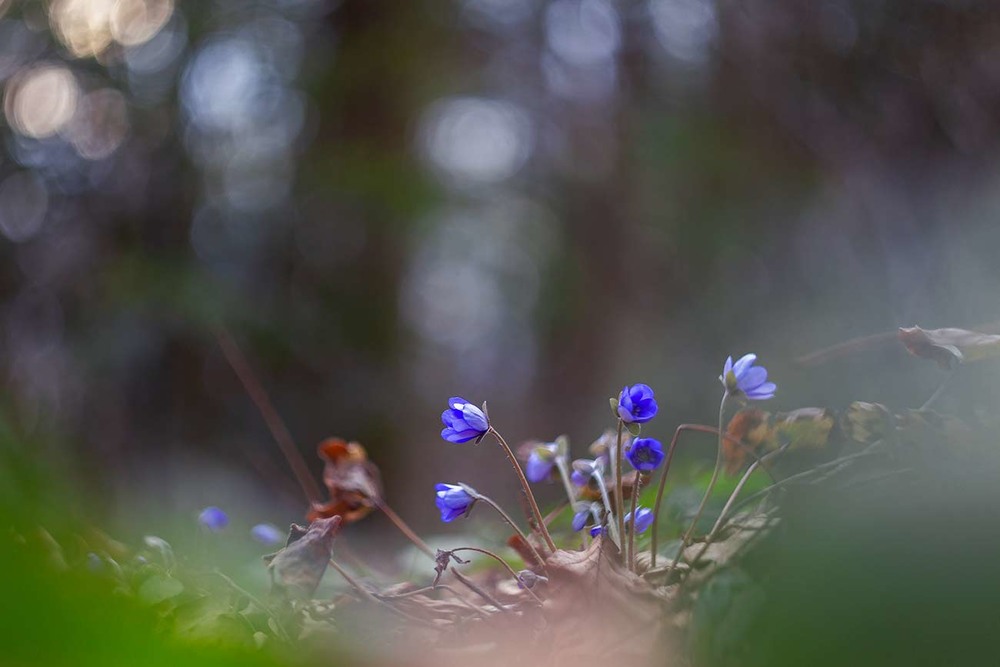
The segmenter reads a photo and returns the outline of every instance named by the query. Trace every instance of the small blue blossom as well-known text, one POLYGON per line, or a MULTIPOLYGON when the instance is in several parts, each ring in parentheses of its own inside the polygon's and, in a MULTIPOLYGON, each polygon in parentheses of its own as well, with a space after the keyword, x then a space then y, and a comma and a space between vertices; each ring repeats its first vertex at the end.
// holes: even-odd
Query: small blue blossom
POLYGON ((556 457, 558 454, 558 445, 554 443, 550 443, 534 447, 528 457, 525 469, 526 478, 530 481, 536 483, 544 481, 549 478, 556 463, 556 457))
POLYGON ((664 454, 662 445, 658 440, 651 438, 638 438, 632 442, 631 446, 626 452, 626 456, 633 467, 637 470, 647 472, 657 468, 664 459, 664 454))
POLYGON ((751 400, 764 400, 772 398, 775 394, 776 386, 773 382, 767 382, 767 371, 764 367, 753 365, 757 358, 756 354, 746 354, 733 364, 731 356, 727 358, 723 372, 719 378, 728 394, 741 394, 751 400))
POLYGON ((584 487, 588 485, 592 476, 579 470, 574 469, 570 475, 570 480, 575 486, 584 487))
POLYGON ((596 537, 599 535, 605 535, 607 533, 605 526, 596 525, 590 528, 589 533, 591 537, 596 537))
POLYGON ((285 539, 285 535, 277 528, 270 524, 261 523, 252 527, 250 532, 253 539, 258 542, 265 545, 274 545, 280 543, 285 539))
POLYGON ((436 504, 441 513, 441 520, 448 523, 469 512, 476 499, 461 485, 439 483, 435 485, 436 495, 436 504))
POLYGON ((212 532, 218 532, 226 528, 229 523, 229 519, 225 512, 219 508, 214 506, 210 506, 203 509, 198 516, 198 520, 200 524, 212 532))
POLYGON ((589 506, 586 506, 574 514, 572 521, 572 528, 574 532, 578 532, 584 528, 588 522, 591 516, 591 512, 589 506))
POLYGON ((449 408, 442 413, 442 421, 446 428, 441 431, 441 436, 446 440, 453 443, 464 443, 474 439, 479 442, 490 429, 486 414, 479 408, 460 397, 451 397, 448 402, 449 408))
MULTIPOLYGON (((635 531, 639 534, 644 532, 648 529, 655 519, 655 516, 651 509, 639 506, 636 510, 635 531)), ((624 518, 624 522, 627 524, 631 523, 632 515, 630 511, 624 518)))
POLYGON ((622 421, 629 423, 644 423, 650 421, 656 415, 658 408, 652 389, 647 384, 637 384, 624 387, 619 396, 617 412, 622 421))

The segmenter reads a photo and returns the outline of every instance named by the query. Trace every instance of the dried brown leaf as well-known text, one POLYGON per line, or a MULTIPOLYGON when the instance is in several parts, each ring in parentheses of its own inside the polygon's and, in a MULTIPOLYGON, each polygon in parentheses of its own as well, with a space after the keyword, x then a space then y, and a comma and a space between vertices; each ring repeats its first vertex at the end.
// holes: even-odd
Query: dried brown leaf
POLYGON ((925 330, 919 327, 899 328, 897 337, 910 353, 916 356, 932 360, 945 368, 950 368, 959 363, 966 363, 1000 356, 1000 336, 955 328, 925 330))
POLYGON ((345 523, 352 523, 364 517, 377 507, 382 497, 381 478, 378 469, 368 458, 364 447, 356 442, 347 442, 338 438, 329 438, 318 445, 318 454, 325 462, 323 479, 331 497, 327 503, 313 505, 308 517, 311 521, 321 517, 341 516, 345 523))
POLYGON ((272 592, 284 597, 305 600, 312 596, 319 584, 326 570, 331 557, 333 540, 341 525, 342 519, 338 516, 314 520, 308 528, 293 525, 287 545, 272 556, 266 558, 272 579, 272 592))

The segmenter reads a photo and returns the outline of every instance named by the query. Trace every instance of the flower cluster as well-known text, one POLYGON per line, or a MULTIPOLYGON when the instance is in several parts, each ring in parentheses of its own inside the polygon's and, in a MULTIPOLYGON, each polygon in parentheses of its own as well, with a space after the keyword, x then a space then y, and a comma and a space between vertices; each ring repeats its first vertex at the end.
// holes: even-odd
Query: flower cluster
MULTIPOLYGON (((530 522, 552 552, 556 548, 539 511, 529 484, 561 480, 573 513, 569 524, 575 534, 588 529, 591 537, 606 536, 617 546, 629 568, 634 568, 636 537, 653 527, 654 560, 658 506, 651 508, 638 503, 642 485, 649 482, 652 472, 664 465, 658 504, 671 457, 657 438, 639 437, 641 427, 654 419, 660 409, 650 385, 639 383, 624 386, 616 399, 609 399, 617 424, 617 431, 608 431, 590 446, 591 457, 569 461, 569 443, 564 435, 554 441, 522 445, 524 469, 519 466, 513 452, 490 422, 485 403, 480 408, 461 397, 452 397, 441 417, 444 428, 440 436, 451 443, 479 442, 490 434, 505 451, 519 478, 531 509, 530 522), (624 468, 626 461, 632 470, 625 485, 624 468), (631 509, 627 511, 626 500, 631 500, 631 509)), ((720 380, 725 390, 721 412, 728 397, 761 400, 773 397, 777 386, 768 380, 766 368, 755 365, 756 355, 747 354, 734 363, 731 356, 726 360, 720 380)), ((537 557, 538 564, 545 562, 531 540, 494 501, 463 484, 440 483, 436 485, 436 504, 445 523, 467 515, 475 504, 481 501, 497 510, 537 557)), ((519 575, 519 587, 527 580, 535 581, 529 569, 519 575)), ((720 415, 719 433, 723 429, 720 415)), ((709 491, 717 476, 716 470, 709 491)))

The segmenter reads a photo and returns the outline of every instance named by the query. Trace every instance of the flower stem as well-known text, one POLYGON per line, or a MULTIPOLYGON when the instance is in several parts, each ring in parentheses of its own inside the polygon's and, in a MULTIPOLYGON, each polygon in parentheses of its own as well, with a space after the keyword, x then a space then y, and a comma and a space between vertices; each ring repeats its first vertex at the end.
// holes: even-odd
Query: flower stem
POLYGON ((605 482, 601 473, 595 470, 593 476, 597 482, 608 519, 607 523, 610 529, 612 539, 618 547, 621 543, 618 531, 617 523, 613 520, 613 515, 609 496, 605 482))
MULTIPOLYGON (((625 533, 624 516, 622 512, 623 500, 622 468, 623 464, 622 442, 623 420, 619 418, 617 428, 616 446, 614 454, 615 476, 615 516, 617 523, 617 533, 623 540, 625 533)), ((624 546, 623 542, 619 542, 619 551, 624 556, 624 546)))
POLYGON ((474 547, 459 547, 450 551, 454 553, 461 551, 470 551, 479 553, 491 557, 502 565, 511 575, 517 582, 523 586, 523 590, 527 591, 532 598, 541 605, 542 601, 535 593, 524 585, 520 577, 507 562, 503 560, 500 556, 493 552, 485 549, 474 547))
MULTIPOLYGON (((497 503, 488 497, 478 493, 475 499, 484 502, 494 508, 510 526, 521 538, 530 550, 533 557, 536 561, 544 567, 544 561, 530 541, 513 520, 497 503)), ((543 525, 540 521, 540 525, 543 525)))
POLYGON ((698 561, 706 552, 718 534, 723 525, 732 506, 750 477, 765 460, 775 457, 785 451, 789 445, 787 443, 780 448, 768 454, 751 464, 745 472, 730 495, 713 527, 706 538, 702 547, 696 556, 690 561, 689 565, 693 568, 698 561))
MULTIPOLYGON (((382 498, 377 501, 377 506, 396 527, 405 536, 421 551, 433 560, 436 560, 436 554, 382 498)), ((473 592, 481 596, 483 595, 482 591, 464 575, 452 566, 451 571, 457 580, 473 592)))
POLYGON ((570 506, 572 507, 576 500, 576 495, 573 489, 565 459, 561 456, 556 456, 555 463, 559 472, 570 506))
POLYGON ((631 523, 628 529, 629 533, 627 554, 628 556, 628 569, 635 572, 635 556, 636 522, 637 499, 641 488, 641 474, 637 469, 636 474, 635 484, 632 491, 631 498, 630 511, 631 523))
MULTIPOLYGON (((532 511, 535 527, 539 532, 552 552, 556 552, 556 547, 544 523, 536 501, 531 491, 527 480, 510 447, 496 429, 491 426, 489 431, 501 446, 515 471, 521 484, 523 491, 532 511)), ((493 504, 502 513, 499 507, 493 504)), ((539 557, 539 563, 543 561, 539 557)))
MULTIPOLYGON (((652 526, 651 543, 651 568, 656 566, 658 539, 658 527, 660 516, 660 509, 665 489, 666 480, 669 472, 680 435, 683 431, 692 431, 721 435, 726 441, 739 447, 756 461, 760 460, 752 449, 738 439, 713 427, 700 424, 682 424, 677 427, 671 441, 660 478, 653 510, 655 519, 652 526)), ((764 468, 773 482, 777 482, 769 470, 764 468)))
POLYGON ((730 394, 727 389, 720 403, 719 416, 719 432, 717 456, 714 470, 708 486, 690 526, 683 536, 677 553, 669 569, 669 573, 675 569, 696 527, 709 500, 720 473, 723 462, 723 449, 724 433, 723 424, 726 404, 730 394))

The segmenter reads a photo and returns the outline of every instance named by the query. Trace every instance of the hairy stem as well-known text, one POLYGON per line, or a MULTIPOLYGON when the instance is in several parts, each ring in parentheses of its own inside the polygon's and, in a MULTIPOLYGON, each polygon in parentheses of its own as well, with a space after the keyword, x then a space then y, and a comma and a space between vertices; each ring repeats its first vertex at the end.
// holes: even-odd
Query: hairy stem
MULTIPOLYGON (((556 551, 556 547, 548 530, 542 519, 541 514, 528 482, 510 447, 496 429, 490 426, 489 431, 501 446, 515 471, 521 484, 523 492, 531 509, 535 527, 541 535, 552 553, 556 551)), ((539 563, 543 561, 539 557, 539 563)))
POLYGON ((622 435, 624 423, 619 417, 617 428, 616 446, 613 458, 614 462, 615 492, 615 517, 618 535, 622 541, 618 543, 620 553, 624 556, 624 544, 623 542, 625 533, 624 516, 622 511, 623 505, 623 495, 622 472, 623 461, 622 446, 622 435))
POLYGON ((500 556, 493 552, 485 549, 474 547, 462 547, 451 550, 453 553, 463 551, 470 551, 480 553, 488 556, 500 563, 523 588, 523 590, 527 591, 535 601, 541 605, 542 601, 533 591, 525 586, 520 577, 507 562, 503 560, 500 556))
MULTIPOLYGON (((544 568, 544 561, 526 535, 521 530, 507 513, 494 501, 489 497, 479 494, 476 499, 489 505, 499 513, 506 522, 516 533, 529 548, 534 559, 544 568)), ((539 521, 540 525, 544 526, 543 522, 539 521)))
POLYGON ((731 508, 745 485, 751 476, 764 461, 778 455, 784 451, 790 445, 786 444, 777 450, 766 455, 759 460, 750 465, 743 475, 730 495, 720 514, 708 535, 702 547, 698 553, 689 564, 692 568, 705 553, 716 537, 723 526, 731 508))
MULTIPOLYGON (((653 509, 655 519, 652 526, 651 545, 651 568, 656 566, 658 539, 658 527, 660 516, 660 509, 665 489, 666 480, 669 473, 676 448, 678 444, 680 434, 684 431, 692 431, 713 434, 722 437, 725 441, 740 447, 757 462, 761 460, 752 449, 740 440, 714 427, 698 424, 681 424, 676 429, 671 441, 661 474, 653 509)), ((774 482, 776 482, 769 469, 764 469, 774 482)))
POLYGON ((612 539, 616 545, 620 548, 621 542, 617 524, 614 520, 614 516, 612 512, 610 500, 606 485, 604 481, 603 476, 600 471, 595 470, 593 476, 597 483, 600 491, 605 509, 605 515, 607 518, 607 524, 610 530, 612 539))
POLYGON ((570 480, 570 478, 566 461, 562 456, 557 456, 555 462, 561 478, 570 506, 572 507, 576 500, 576 495, 570 480))
POLYGON ((628 556, 628 569, 635 572, 635 552, 636 528, 636 520, 637 500, 641 487, 641 475, 637 469, 635 484, 631 495, 630 514, 631 522, 628 528, 629 533, 627 554, 628 556))
POLYGON ((729 394, 728 389, 724 394, 720 404, 718 426, 719 431, 718 446, 716 462, 711 479, 690 526, 683 536, 677 553, 669 569, 671 573, 676 567, 696 527, 709 500, 722 468, 723 460, 723 425, 726 405, 729 394))

